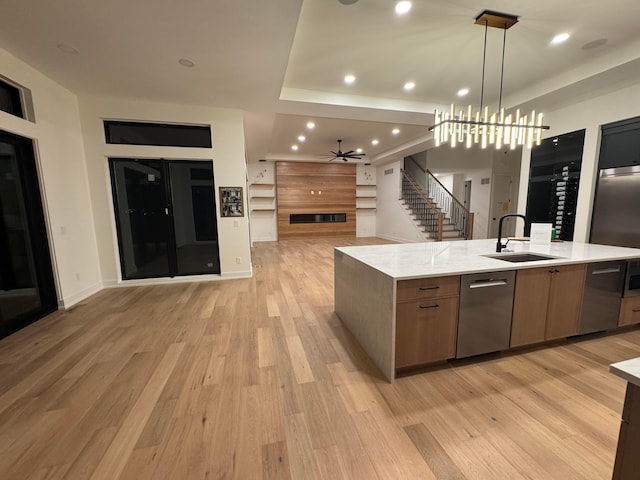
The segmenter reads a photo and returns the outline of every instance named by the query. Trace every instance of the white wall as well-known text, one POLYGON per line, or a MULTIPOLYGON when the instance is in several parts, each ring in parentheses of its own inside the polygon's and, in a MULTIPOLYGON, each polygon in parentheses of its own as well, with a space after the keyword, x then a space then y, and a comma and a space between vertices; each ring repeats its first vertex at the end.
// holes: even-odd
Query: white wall
POLYGON ((0 48, 0 74, 31 90, 35 115, 35 124, 0 111, 0 129, 29 138, 34 139, 46 217, 59 304, 67 308, 102 288, 91 206, 91 197, 89 191, 77 97, 73 94, 4 50, 0 48))
POLYGON ((410 219, 406 211, 401 205, 398 199, 401 198, 401 170, 403 166, 403 160, 399 159, 386 164, 377 166, 376 172, 377 186, 377 207, 376 236, 401 242, 424 242, 425 238, 410 219), (384 171, 393 169, 393 173, 385 175, 384 171))
POLYGON ((79 100, 87 166, 100 263, 104 284, 113 285, 121 281, 115 225, 108 167, 108 157, 154 158, 175 159, 213 159, 216 192, 217 216, 222 277, 243 277, 251 275, 251 266, 248 216, 245 197, 245 217, 220 218, 219 186, 237 186, 246 187, 246 172, 242 112, 238 110, 158 103, 140 102, 118 99, 84 97, 79 100), (212 125, 213 149, 122 145, 109 145, 105 143, 103 119, 112 119, 212 125))
POLYGON ((247 165, 248 172, 250 215, 250 230, 252 242, 273 241, 277 241, 278 237, 277 224, 275 177, 275 163, 271 161, 262 162, 256 161, 249 161, 247 165), (252 196, 272 196, 272 199, 262 198, 252 199, 252 196), (274 207, 274 211, 255 211, 255 209, 266 209, 274 207), (258 186, 253 184, 270 184, 273 186, 258 186))
MULTIPOLYGON (((545 112, 546 119, 545 123, 551 126, 546 138, 586 128, 576 215, 576 222, 574 232, 574 241, 588 241, 593 201, 595 190, 601 133, 600 129, 601 125, 629 118, 640 116, 640 83, 628 87, 553 111, 545 112)), ((530 152, 523 152, 521 178, 526 176, 527 182, 522 183, 519 196, 518 211, 525 212, 528 186, 528 176, 530 157, 530 152)))
POLYGON ((376 167, 371 165, 357 164, 356 169, 356 185, 360 185, 356 187, 356 203, 357 207, 372 208, 376 207, 376 210, 361 209, 356 211, 356 237, 371 237, 376 235, 377 199, 377 191, 376 184, 377 174, 376 167))

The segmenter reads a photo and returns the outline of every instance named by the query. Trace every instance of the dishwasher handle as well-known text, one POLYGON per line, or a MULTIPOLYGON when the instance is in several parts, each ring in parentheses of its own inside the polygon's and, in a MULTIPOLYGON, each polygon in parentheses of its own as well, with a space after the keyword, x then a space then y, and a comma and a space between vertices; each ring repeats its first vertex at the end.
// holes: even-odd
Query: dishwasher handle
POLYGON ((619 267, 607 268, 599 270, 593 270, 592 275, 619 273, 620 271, 620 267, 618 266, 619 267))
POLYGON ((499 279, 495 280, 491 279, 489 280, 481 280, 473 283, 469 285, 469 289, 482 288, 500 286, 506 285, 508 280, 504 279, 499 279))

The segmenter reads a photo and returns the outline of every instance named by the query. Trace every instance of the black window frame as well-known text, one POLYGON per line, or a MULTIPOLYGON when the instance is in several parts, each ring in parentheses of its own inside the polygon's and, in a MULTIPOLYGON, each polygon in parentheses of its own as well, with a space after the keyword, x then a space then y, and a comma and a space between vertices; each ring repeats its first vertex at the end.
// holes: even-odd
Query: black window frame
POLYGON ((17 117, 25 119, 25 110, 20 88, 8 82, 1 77, 0 78, 0 91, 6 94, 8 101, 7 108, 3 108, 3 103, 0 101, 0 110, 17 117))
POLYGON ((111 120, 103 120, 105 139, 106 144, 134 145, 172 147, 193 148, 212 148, 211 125, 194 125, 171 123, 137 122, 133 121, 111 120), (147 130, 155 130, 154 134, 158 136, 154 139, 147 141, 132 139, 119 140, 115 137, 116 133, 114 127, 128 127, 134 129, 137 127, 147 130), (198 142, 192 141, 157 141, 163 134, 168 135, 173 135, 173 140, 181 133, 178 131, 187 132, 192 136, 197 135, 201 137, 198 142))

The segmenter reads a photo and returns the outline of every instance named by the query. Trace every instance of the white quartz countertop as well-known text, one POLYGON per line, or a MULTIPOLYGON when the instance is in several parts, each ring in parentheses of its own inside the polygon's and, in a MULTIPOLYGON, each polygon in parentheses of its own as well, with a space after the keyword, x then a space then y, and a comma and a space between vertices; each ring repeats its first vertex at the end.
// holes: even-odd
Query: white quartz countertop
POLYGON ((558 265, 563 265, 625 259, 640 259, 640 249, 573 242, 553 242, 547 245, 532 245, 528 242, 509 240, 508 249, 514 252, 524 252, 537 253, 554 257, 550 260, 545 260, 513 263, 484 256, 495 255, 497 239, 482 239, 463 241, 415 243, 365 246, 338 247, 335 249, 397 280, 448 275, 453 275, 522 269, 558 265))
POLYGON ((628 382, 640 387, 640 357, 632 359, 623 361, 616 363, 610 365, 610 371, 616 375, 624 379, 628 382))

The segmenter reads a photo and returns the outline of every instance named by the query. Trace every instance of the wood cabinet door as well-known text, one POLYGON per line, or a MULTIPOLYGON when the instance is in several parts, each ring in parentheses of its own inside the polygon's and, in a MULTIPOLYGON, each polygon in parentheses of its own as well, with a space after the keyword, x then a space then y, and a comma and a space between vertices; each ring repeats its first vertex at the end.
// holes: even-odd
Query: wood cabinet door
POLYGON ((620 314, 619 319, 619 326, 623 326, 635 324, 640 323, 640 296, 633 297, 627 297, 622 299, 620 314))
POLYGON ((549 292, 549 298, 545 339, 551 339, 562 338, 577 334, 586 272, 586 264, 556 266, 549 269, 554 271, 551 277, 551 284, 549 292))
POLYGON ((420 365, 455 357, 458 308, 458 296, 446 298, 437 298, 397 304, 396 321, 396 368, 420 365))
POLYGON ((537 343, 545 340, 545 333, 550 284, 552 274, 549 268, 536 268, 517 271, 514 299, 510 347, 514 347, 537 343))

